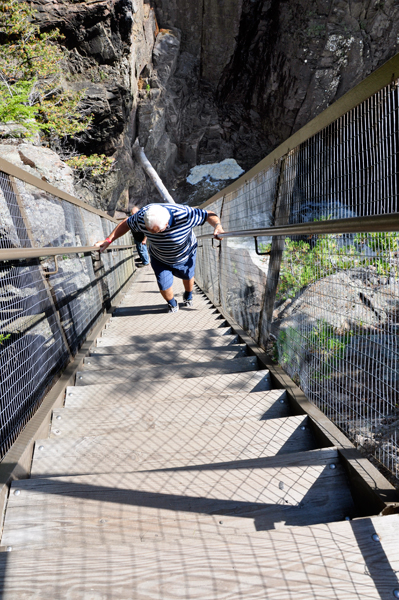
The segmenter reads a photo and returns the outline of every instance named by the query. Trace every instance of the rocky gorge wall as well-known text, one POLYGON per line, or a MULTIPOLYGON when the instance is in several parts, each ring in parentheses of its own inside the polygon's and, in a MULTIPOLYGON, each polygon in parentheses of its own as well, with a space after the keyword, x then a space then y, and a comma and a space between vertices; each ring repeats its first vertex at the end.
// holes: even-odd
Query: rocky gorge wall
POLYGON ((59 0, 33 0, 43 30, 58 27, 65 37, 62 42, 67 54, 65 65, 65 88, 86 91, 82 111, 95 115, 90 129, 57 149, 62 155, 103 153, 115 158, 114 167, 103 177, 78 179, 75 192, 92 204, 109 211, 126 211, 133 202, 141 204, 158 199, 157 193, 133 158, 131 148, 137 134, 148 157, 177 201, 198 204, 226 185, 225 181, 204 180, 194 185, 187 182, 190 169, 199 164, 215 163, 233 157, 245 171, 249 169, 281 142, 397 52, 399 31, 398 6, 395 1, 283 0, 93 0, 86 2, 63 2, 59 0))

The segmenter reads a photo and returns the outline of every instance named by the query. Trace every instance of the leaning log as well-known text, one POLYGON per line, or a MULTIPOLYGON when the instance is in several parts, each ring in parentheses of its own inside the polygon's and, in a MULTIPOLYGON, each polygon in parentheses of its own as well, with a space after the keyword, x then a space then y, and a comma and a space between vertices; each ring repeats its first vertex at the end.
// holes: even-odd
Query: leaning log
POLYGON ((156 171, 153 167, 148 159, 145 154, 144 149, 140 145, 137 137, 132 148, 133 154, 136 159, 140 165, 145 171, 156 188, 160 194, 162 198, 165 203, 176 203, 172 197, 163 183, 161 179, 156 171))

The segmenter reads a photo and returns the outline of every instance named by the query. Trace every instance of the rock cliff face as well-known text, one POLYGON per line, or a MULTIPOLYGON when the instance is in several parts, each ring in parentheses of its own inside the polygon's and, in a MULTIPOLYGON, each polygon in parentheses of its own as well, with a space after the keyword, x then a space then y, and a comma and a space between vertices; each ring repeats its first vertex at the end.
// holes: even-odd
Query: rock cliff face
POLYGON ((140 76, 152 64, 152 53, 157 32, 157 26, 154 9, 142 0, 97 0, 90 2, 66 2, 47 0, 33 0, 33 6, 37 11, 43 29, 59 28, 64 37, 62 43, 67 52, 65 71, 65 87, 75 90, 85 89, 84 111, 93 113, 94 118, 89 130, 75 139, 72 148, 61 148, 64 155, 71 151, 88 154, 101 153, 115 157, 115 168, 106 176, 91 182, 83 180, 80 184, 80 194, 89 202, 112 212, 116 209, 128 210, 129 187, 140 193, 148 185, 142 171, 132 160, 131 146, 136 134, 136 121, 140 76))
POLYGON ((161 26, 176 26, 182 28, 182 49, 198 57, 203 90, 206 85, 212 89, 211 97, 217 110, 218 124, 209 131, 205 131, 201 141, 199 160, 216 159, 215 150, 219 147, 227 151, 247 170, 275 147, 391 57, 398 51, 399 19, 399 6, 394 0, 380 1, 304 0, 227 0, 221 3, 214 0, 199 0, 193 8, 191 0, 154 0, 161 26))
MULTIPOLYGON (((339 0, 319 0, 315 2, 278 0, 244 0, 236 51, 232 59, 224 71, 218 85, 218 101, 225 111, 241 114, 250 131, 260 126, 262 133, 261 143, 270 150, 293 133, 359 82, 398 51, 399 17, 399 6, 394 0, 380 1, 371 0, 346 2, 339 0)), ((245 156, 251 161, 250 153, 245 152, 245 156)))
POLYGON ((246 171, 285 139, 398 51, 399 6, 395 1, 289 0, 113 0, 96 0, 88 2, 63 2, 59 0, 32 0, 44 29, 58 27, 65 36, 63 43, 68 53, 64 82, 67 87, 86 90, 85 110, 95 113, 91 129, 74 141, 74 151, 87 153, 103 153, 116 158, 115 167, 107 175, 92 182, 80 181, 81 196, 109 211, 127 210, 132 201, 143 203, 157 199, 157 195, 141 169, 132 158, 131 147, 137 135, 149 158, 177 201, 199 203, 216 187, 198 189, 185 182, 192 166, 235 158, 246 171))

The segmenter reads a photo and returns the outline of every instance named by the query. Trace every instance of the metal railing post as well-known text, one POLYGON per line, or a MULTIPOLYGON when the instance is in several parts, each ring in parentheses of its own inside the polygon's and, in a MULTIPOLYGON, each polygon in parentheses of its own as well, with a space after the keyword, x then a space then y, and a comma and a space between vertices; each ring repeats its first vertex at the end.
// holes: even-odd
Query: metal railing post
MULTIPOLYGON (((223 243, 219 242, 219 246, 218 253, 219 253, 218 268, 218 302, 217 306, 221 306, 222 304, 221 282, 222 272, 222 244, 223 243)), ((222 199, 219 218, 222 223, 223 210, 224 208, 225 196, 223 196, 222 199)))
MULTIPOLYGON (((279 280, 280 270, 285 243, 285 239, 280 237, 273 237, 271 247, 263 306, 260 317, 258 341, 259 345, 263 346, 270 334, 273 313, 279 280), (266 338, 262 339, 265 332, 266 338)), ((274 220, 275 226, 283 226, 288 224, 291 211, 293 191, 295 180, 298 148, 288 153, 281 161, 280 174, 276 186, 276 198, 274 220)))
MULTIPOLYGON (((48 319, 49 325, 54 335, 60 334, 63 340, 67 352, 70 358, 73 356, 68 342, 59 312, 56 305, 56 297, 53 288, 47 279, 39 258, 35 259, 33 259, 37 264, 42 281, 43 286, 47 296, 52 313, 54 316, 57 327, 55 329, 55 323, 52 322, 52 319, 48 319)), ((31 248, 37 247, 28 218, 26 214, 25 208, 18 189, 17 183, 12 175, 8 175, 11 191, 17 203, 12 206, 13 210, 11 212, 11 204, 7 199, 7 194, 3 194, 7 203, 11 213, 17 208, 26 233, 26 240, 24 240, 25 248, 28 240, 31 248)))
MULTIPOLYGON (((110 301, 110 295, 108 282, 105 273, 105 269, 101 254, 100 252, 91 252, 91 257, 93 269, 101 302, 103 309, 108 310, 111 304, 110 301)), ((81 216, 82 224, 84 232, 86 236, 87 243, 90 243, 88 232, 85 223, 83 212, 83 208, 79 206, 79 212, 81 216)))

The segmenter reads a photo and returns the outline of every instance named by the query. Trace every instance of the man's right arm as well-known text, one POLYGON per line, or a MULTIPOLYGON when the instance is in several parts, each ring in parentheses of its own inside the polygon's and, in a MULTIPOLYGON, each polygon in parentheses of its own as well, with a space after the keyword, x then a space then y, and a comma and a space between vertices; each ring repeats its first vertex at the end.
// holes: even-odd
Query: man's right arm
POLYGON ((129 231, 131 230, 127 222, 130 217, 127 218, 117 225, 117 226, 108 237, 104 240, 96 242, 94 245, 100 249, 100 252, 103 252, 113 242, 117 239, 121 237, 129 231))

